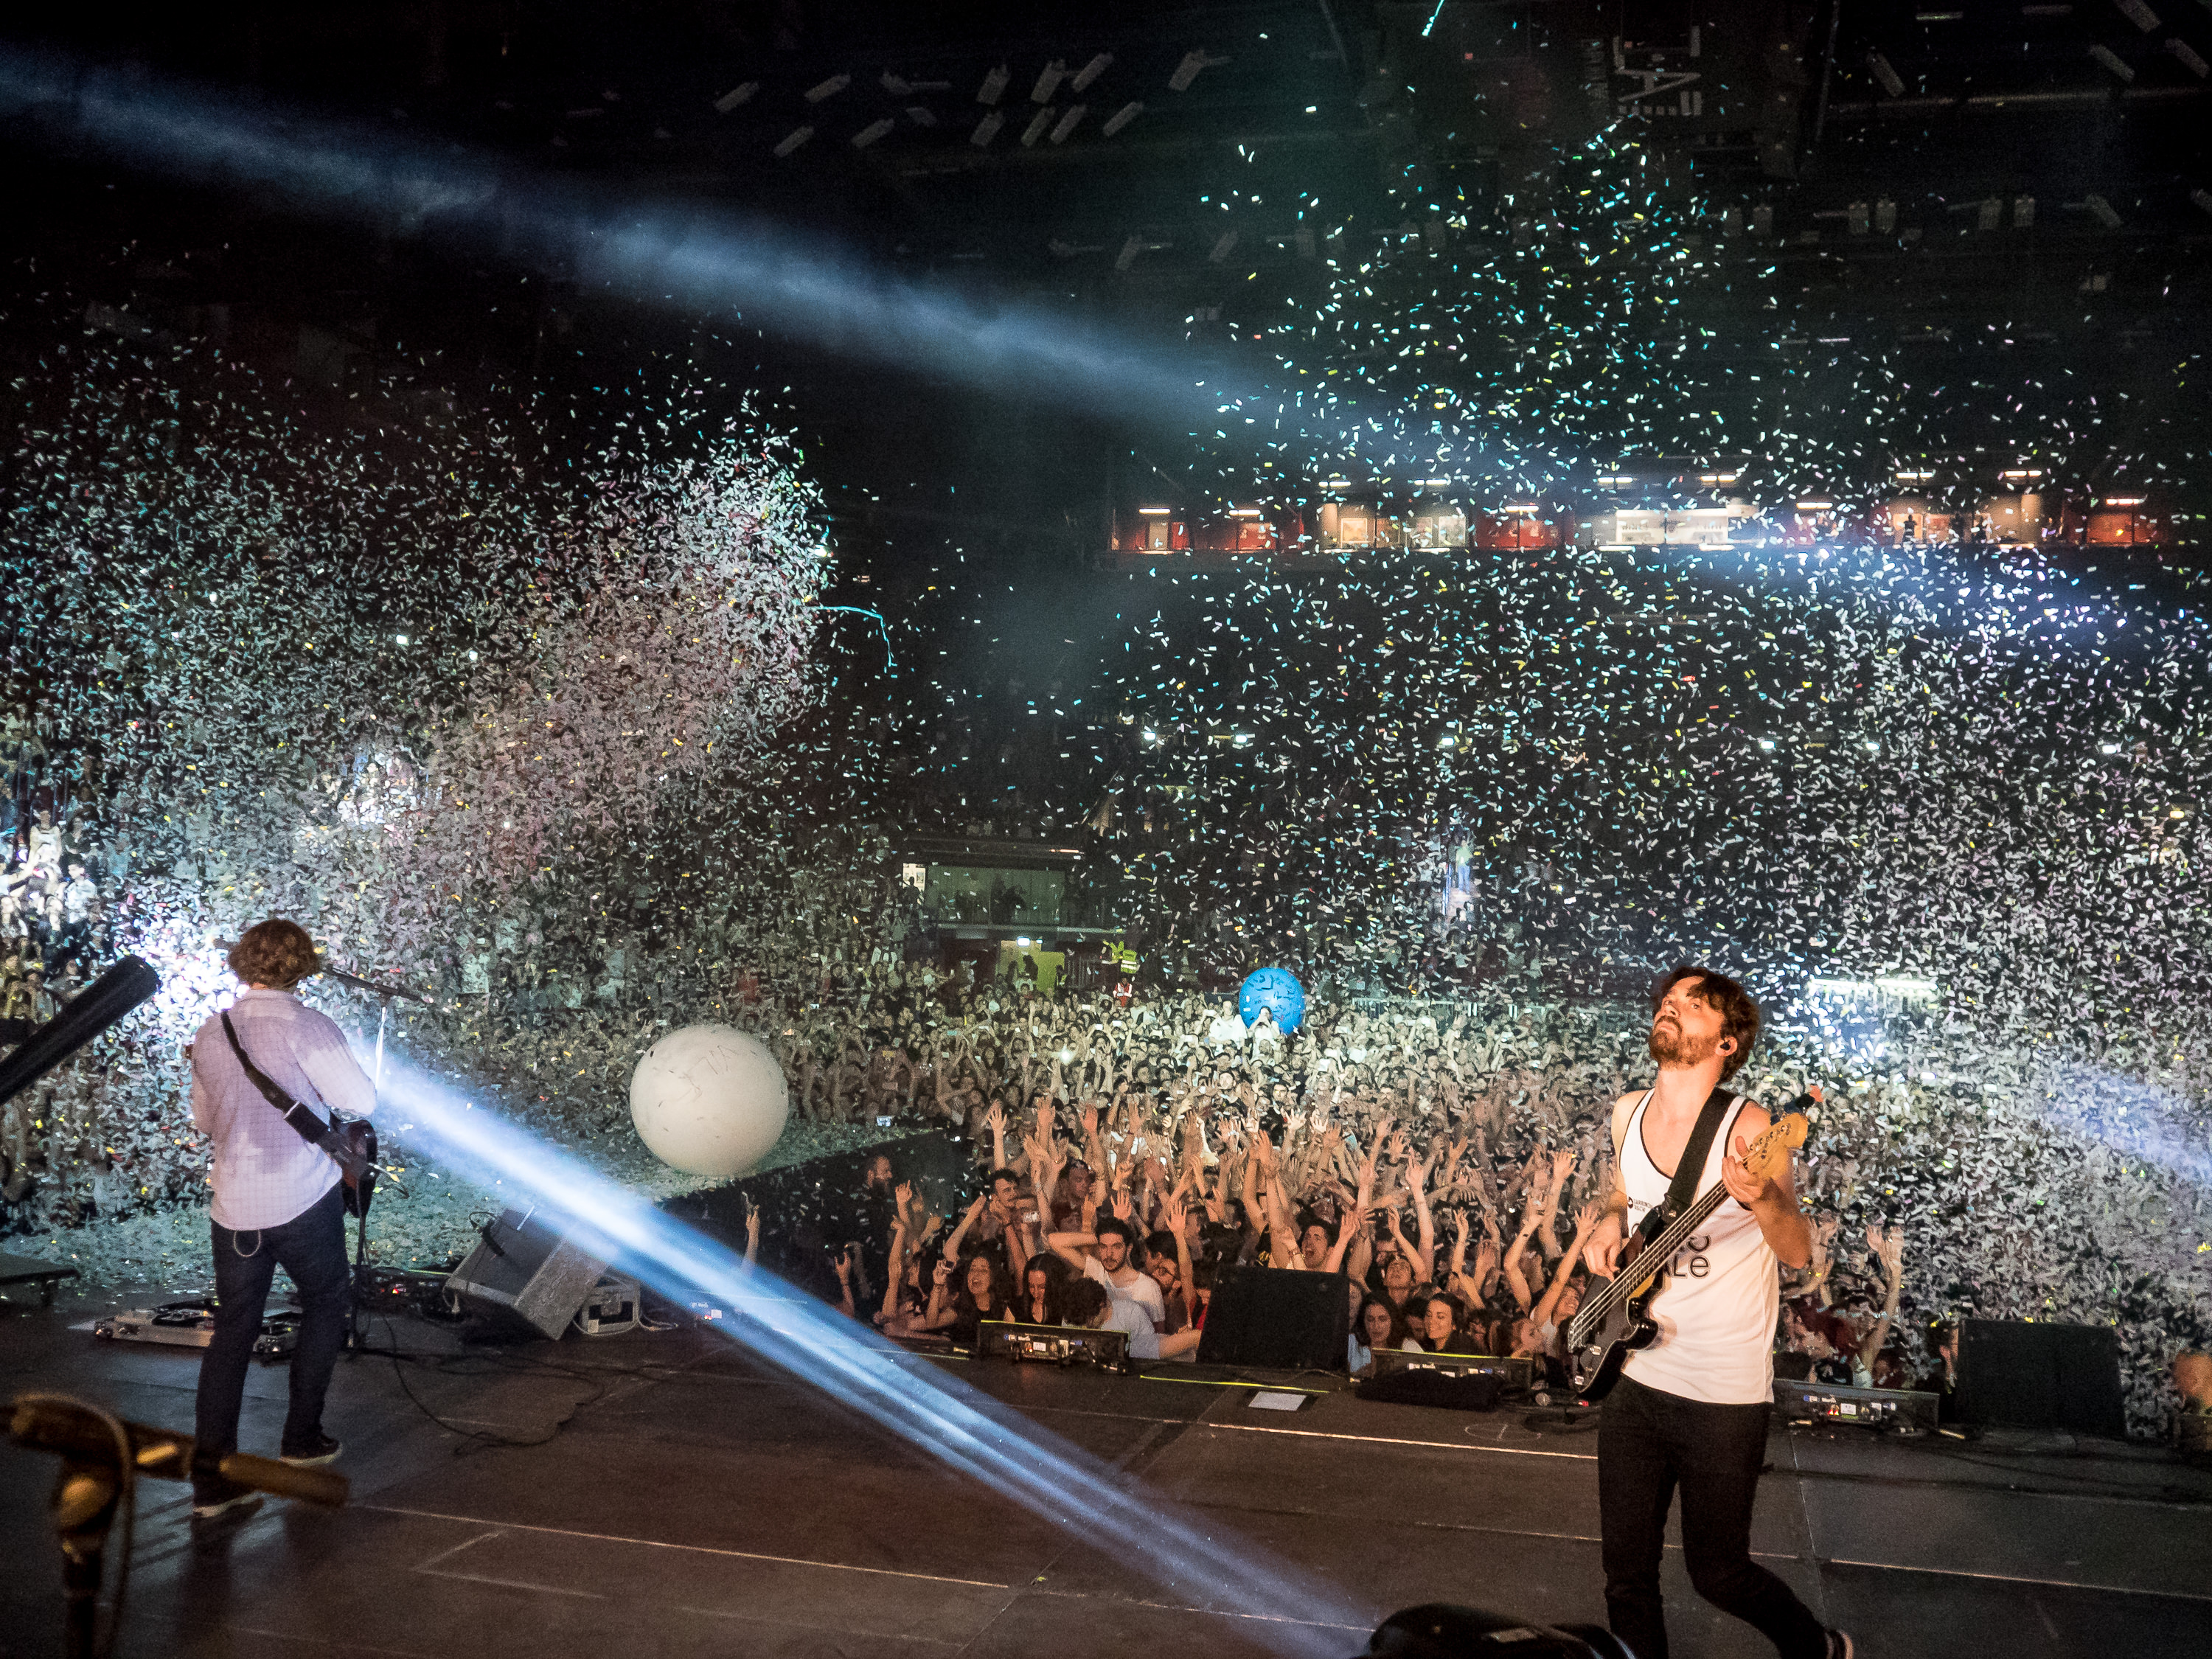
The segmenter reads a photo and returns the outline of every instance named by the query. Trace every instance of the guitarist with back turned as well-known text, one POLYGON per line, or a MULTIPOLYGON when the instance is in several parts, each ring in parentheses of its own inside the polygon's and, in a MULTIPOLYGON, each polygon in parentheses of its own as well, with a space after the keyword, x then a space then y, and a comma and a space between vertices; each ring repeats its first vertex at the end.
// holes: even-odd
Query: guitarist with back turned
POLYGON ((1770 1127, 1768 1111, 1720 1086, 1741 1066, 1759 1030, 1759 1010, 1742 986, 1717 972, 1679 966, 1656 988, 1648 1050, 1660 1069, 1652 1089, 1620 1097, 1611 1115, 1619 1183, 1585 1251, 1591 1270, 1609 1279, 1625 1264, 1624 1243, 1656 1206, 1666 1206, 1686 1154, 1698 1164, 1691 1197, 1723 1185, 1727 1196, 1666 1263, 1650 1310, 1657 1337, 1628 1356, 1602 1407, 1598 1457, 1606 1596, 1611 1628, 1642 1659, 1667 1659, 1660 1575, 1665 1519, 1679 1486, 1686 1565, 1701 1596, 1761 1630, 1785 1659, 1854 1659, 1850 1638, 1824 1627, 1782 1581, 1749 1559, 1749 1529, 1771 1409, 1771 1346, 1779 1312, 1779 1265, 1803 1266, 1811 1257, 1811 1234, 1791 1185, 1787 1151, 1764 1176, 1746 1163, 1753 1142, 1770 1127))

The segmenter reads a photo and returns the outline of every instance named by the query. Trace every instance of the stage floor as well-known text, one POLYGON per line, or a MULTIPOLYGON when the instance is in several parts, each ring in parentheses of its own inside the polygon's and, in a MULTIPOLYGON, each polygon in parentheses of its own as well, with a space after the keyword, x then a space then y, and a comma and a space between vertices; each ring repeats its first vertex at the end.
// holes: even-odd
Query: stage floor
MULTIPOLYGON (((1271 1653, 1281 1632, 1209 1607, 1203 1590, 1157 1583, 1119 1561, 1111 1538, 1050 1527, 853 1417, 806 1383, 763 1370, 713 1328, 476 1352, 454 1371, 368 1357, 341 1359, 325 1425, 345 1441, 354 1501, 336 1513, 271 1500, 252 1518, 196 1540, 183 1486, 146 1481, 120 1655, 267 1656, 329 1652, 534 1659, 574 1655, 986 1656, 1271 1653), (527 1449, 469 1449, 458 1428, 546 1441, 527 1449), (455 1427, 430 1422, 404 1389, 455 1427)), ((1550 1621, 1602 1620, 1593 1435, 1530 1432, 1518 1413, 1462 1414, 1328 1395, 1293 1414, 1252 1408, 1245 1389, 913 1357, 901 1364, 951 1370, 1149 1488, 1336 1586, 1367 1620, 1328 1634, 1346 1656, 1362 1651, 1369 1624, 1405 1604, 1448 1599, 1550 1621)), ((2212 1477, 2150 1449, 2021 1436, 1933 1444, 1778 1431, 1758 1510, 1753 1547, 1822 1617, 1854 1631, 1869 1658, 2202 1652, 2212 1613, 2212 1477)), ((70 1393, 143 1422, 190 1428, 197 1352, 120 1348, 68 1327, 99 1310, 64 1296, 60 1308, 0 1311, 0 1390, 70 1393)), ((53 1460, 0 1443, 0 1653, 38 1656, 59 1651, 59 1560, 43 1518, 53 1460)), ((1700 1603, 1670 1550, 1668 1595, 1674 1652, 1721 1659, 1771 1652, 1756 1633, 1700 1603)), ((245 1449, 274 1454, 287 1373, 256 1366, 249 1380, 245 1449)), ((408 1350, 453 1350, 452 1333, 409 1318, 393 1327, 408 1350)))

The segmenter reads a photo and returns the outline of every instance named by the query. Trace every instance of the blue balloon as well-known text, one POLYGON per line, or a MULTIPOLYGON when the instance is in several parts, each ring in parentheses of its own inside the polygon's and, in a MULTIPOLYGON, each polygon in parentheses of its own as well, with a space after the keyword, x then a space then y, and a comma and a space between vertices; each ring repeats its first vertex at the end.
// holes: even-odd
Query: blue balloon
POLYGON ((1255 1021, 1262 1008, 1270 1012, 1279 1029, 1286 1035, 1296 1030, 1302 1024, 1305 1011, 1305 994, 1298 981, 1290 971, 1279 968, 1262 968, 1248 975, 1240 988, 1237 1004, 1239 1014, 1248 1026, 1255 1021))

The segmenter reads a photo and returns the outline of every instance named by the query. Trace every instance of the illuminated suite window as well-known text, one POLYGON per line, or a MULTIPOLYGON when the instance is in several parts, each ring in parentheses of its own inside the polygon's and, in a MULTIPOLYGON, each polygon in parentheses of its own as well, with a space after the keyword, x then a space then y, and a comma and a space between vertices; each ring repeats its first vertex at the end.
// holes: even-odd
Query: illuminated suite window
POLYGON ((1455 507, 1419 511, 1414 516, 1413 522, 1414 545, 1426 548, 1463 546, 1468 536, 1468 524, 1464 512, 1455 507))

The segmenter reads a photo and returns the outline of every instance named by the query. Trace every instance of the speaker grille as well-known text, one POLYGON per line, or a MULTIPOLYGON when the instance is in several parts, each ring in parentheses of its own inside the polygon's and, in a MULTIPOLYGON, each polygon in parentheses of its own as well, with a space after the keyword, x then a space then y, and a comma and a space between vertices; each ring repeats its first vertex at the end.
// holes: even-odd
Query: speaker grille
POLYGON ((509 1209, 493 1224, 486 1242, 480 1243, 447 1281, 447 1287, 468 1303, 514 1315, 549 1338, 559 1339, 606 1269, 607 1262, 521 1213, 509 1209))

